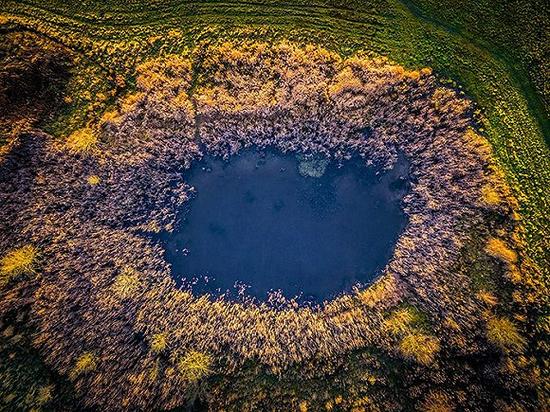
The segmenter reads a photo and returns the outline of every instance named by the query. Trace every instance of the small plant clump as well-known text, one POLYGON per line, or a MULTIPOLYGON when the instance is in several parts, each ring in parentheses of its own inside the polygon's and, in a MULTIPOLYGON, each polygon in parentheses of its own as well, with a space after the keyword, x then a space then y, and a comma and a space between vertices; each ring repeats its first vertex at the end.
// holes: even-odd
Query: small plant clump
POLYGON ((439 340, 434 337, 421 334, 412 333, 405 336, 399 344, 399 351, 406 357, 412 359, 422 364, 427 365, 431 364, 434 360, 436 355, 440 348, 439 340))
MULTIPOLYGON (((345 58, 315 45, 222 42, 202 47, 186 55, 167 54, 136 66, 135 89, 118 99, 98 123, 73 132, 62 145, 46 133, 30 133, 20 138, 1 161, 0 185, 0 232, 10 234, 0 240, 0 251, 30 240, 41 246, 41 281, 30 289, 32 310, 28 313, 37 329, 32 343, 56 372, 71 379, 85 406, 106 409, 171 409, 184 405, 198 393, 215 410, 263 410, 276 407, 289 410, 404 410, 409 405, 442 411, 456 405, 528 404, 541 384, 540 371, 530 352, 528 297, 537 281, 537 267, 524 253, 519 237, 518 207, 472 114, 473 103, 455 90, 442 85, 429 68, 410 71, 382 57, 355 55, 345 58), (190 190, 181 173, 207 153, 228 158, 248 147, 274 148, 308 158, 341 161, 358 156, 364 163, 390 169, 401 155, 409 159, 411 188, 402 203, 409 222, 397 243, 391 260, 375 283, 317 306, 300 306, 294 301, 229 301, 176 288, 161 248, 144 231, 170 230, 176 222, 176 211, 190 199, 190 190)), ((18 300, 15 288, 0 307, 7 314, 18 300)), ((318 176, 323 165, 314 165, 305 172, 318 176)))
POLYGON ((167 343, 165 334, 154 334, 151 340, 151 351, 159 353, 165 350, 167 346, 167 343))
POLYGON ((487 337, 489 341, 497 346, 504 351, 514 350, 521 353, 525 348, 526 340, 519 332, 513 322, 508 319, 499 317, 495 317, 490 319, 487 323, 487 337))
POLYGON ((94 148, 97 143, 98 139, 96 134, 94 130, 87 127, 74 132, 69 136, 68 136, 66 144, 68 149, 76 153, 81 152, 88 152, 94 148))
POLYGON ((98 185, 101 181, 100 177, 96 175, 91 175, 87 177, 87 182, 92 186, 98 185))
POLYGON ((27 245, 20 248, 9 251, 0 261, 0 288, 4 287, 12 280, 24 274, 29 274, 34 272, 37 255, 37 249, 31 245, 27 245))
POLYGON ((96 356, 92 353, 88 352, 83 354, 78 358, 74 367, 70 375, 74 378, 78 377, 78 375, 93 371, 96 367, 96 356))
POLYGON ((178 362, 178 368, 185 380, 192 382, 196 382, 207 376, 210 372, 211 358, 207 355, 203 353, 195 351, 190 351, 183 356, 178 362))

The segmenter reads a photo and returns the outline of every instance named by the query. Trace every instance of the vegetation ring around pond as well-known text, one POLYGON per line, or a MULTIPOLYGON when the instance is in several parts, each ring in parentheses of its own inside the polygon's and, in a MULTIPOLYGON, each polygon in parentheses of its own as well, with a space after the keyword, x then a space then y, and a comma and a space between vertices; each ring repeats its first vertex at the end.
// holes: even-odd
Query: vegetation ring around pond
POLYGON ((0 176, 2 187, 13 184, 13 191, 1 191, 10 200, 0 212, 0 220, 24 215, 11 223, 10 237, 0 245, 32 242, 40 247, 41 280, 36 286, 32 315, 38 328, 35 344, 54 368, 74 381, 88 404, 117 409, 131 398, 135 408, 171 408, 179 405, 208 377, 229 376, 253 364, 280 375, 295 365, 324 365, 311 375, 336 368, 351 352, 372 346, 390 356, 401 356, 426 368, 436 359, 445 339, 476 337, 488 310, 486 299, 472 291, 477 287, 466 269, 463 250, 474 241, 479 243, 478 253, 489 251, 491 265, 501 274, 518 271, 515 238, 517 205, 491 155, 490 144, 476 131, 471 102, 454 90, 440 84, 429 68, 412 72, 381 58, 353 57, 346 59, 321 48, 283 43, 272 45, 252 43, 212 45, 202 56, 201 73, 194 73, 194 58, 173 55, 146 62, 137 68, 136 91, 124 97, 95 125, 76 131, 63 143, 34 132, 21 137, 5 157, 0 176), (177 210, 190 199, 190 189, 182 173, 205 155, 228 158, 250 147, 325 158, 338 162, 357 156, 366 164, 391 169, 401 153, 410 161, 410 191, 402 201, 409 221, 397 242, 391 260, 373 285, 336 298, 316 307, 301 307, 293 300, 275 299, 269 302, 227 302, 176 288, 161 246, 142 233, 174 230, 177 210), (423 316, 412 316, 402 305, 413 305, 423 316))

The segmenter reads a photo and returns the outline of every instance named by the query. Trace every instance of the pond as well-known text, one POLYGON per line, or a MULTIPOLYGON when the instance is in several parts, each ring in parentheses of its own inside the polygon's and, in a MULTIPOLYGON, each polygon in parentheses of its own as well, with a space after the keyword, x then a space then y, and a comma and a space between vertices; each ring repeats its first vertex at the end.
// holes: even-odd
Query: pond
POLYGON ((248 150, 225 161, 207 156, 184 174, 186 182, 195 188, 196 193, 180 212, 180 222, 172 233, 165 232, 159 235, 166 252, 165 256, 172 267, 172 274, 178 285, 192 288, 193 292, 239 297, 246 296, 266 300, 270 291, 280 291, 283 296, 305 302, 318 303, 349 291, 356 285, 365 285, 373 281, 390 259, 397 239, 407 222, 401 203, 408 187, 407 178, 408 162, 401 158, 389 172, 381 173, 374 168, 367 168, 359 160, 347 161, 341 165, 321 159, 301 160, 298 156, 271 151, 248 150))

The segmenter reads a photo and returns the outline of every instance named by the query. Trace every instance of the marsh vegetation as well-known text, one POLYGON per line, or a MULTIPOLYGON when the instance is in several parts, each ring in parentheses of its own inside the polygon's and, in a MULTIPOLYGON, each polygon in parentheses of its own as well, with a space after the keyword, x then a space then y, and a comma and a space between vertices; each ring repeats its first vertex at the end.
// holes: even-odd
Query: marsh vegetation
MULTIPOLYGON (((3 76, 14 80, 0 97, 10 101, 9 113, 1 112, 3 145, 0 154, 0 362, 2 405, 9 409, 135 410, 170 409, 192 405, 198 399, 211 410, 543 410, 548 407, 546 390, 547 274, 548 147, 544 146, 542 112, 518 74, 526 73, 512 56, 493 50, 485 37, 472 43, 459 15, 451 26, 425 17, 425 9, 443 19, 446 13, 421 0, 422 10, 393 1, 369 1, 360 8, 324 2, 299 6, 283 2, 234 3, 132 2, 121 3, 5 1, 1 6, 3 76), (193 217, 193 206, 206 197, 192 176, 201 160, 231 163, 247 150, 274 151, 301 161, 294 171, 297 182, 329 179, 335 165, 357 160, 365 170, 378 169, 382 180, 399 169, 401 155, 408 160, 407 191, 394 199, 408 219, 374 279, 347 294, 330 295, 318 306, 301 306, 291 293, 266 301, 234 301, 178 288, 169 251, 155 238, 179 235, 186 206, 201 236, 220 235, 219 226, 210 234, 193 217), (54 79, 51 89, 43 86, 40 72, 54 79), (12 92, 25 82, 21 100, 12 92)), ((481 7, 501 46, 515 41, 508 30, 497 30, 492 8, 481 7)), ((524 61, 540 61, 540 41, 521 43, 534 54, 524 61)), ((544 95, 542 70, 528 70, 537 88, 544 95)), ((276 190, 260 196, 240 196, 244 201, 275 196, 276 190)), ((223 199, 213 198, 208 217, 223 199)))

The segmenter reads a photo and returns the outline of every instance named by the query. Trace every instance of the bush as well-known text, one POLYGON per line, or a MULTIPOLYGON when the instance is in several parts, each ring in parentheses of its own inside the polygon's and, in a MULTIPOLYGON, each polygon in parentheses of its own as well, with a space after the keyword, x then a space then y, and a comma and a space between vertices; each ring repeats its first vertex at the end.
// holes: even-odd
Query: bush
POLYGON ((414 360, 419 363, 426 365, 431 364, 440 348, 439 340, 436 337, 417 333, 413 333, 405 336, 399 346, 400 352, 407 358, 414 360))
POLYGON ((75 153, 84 152, 88 152, 92 150, 96 145, 98 141, 98 137, 94 130, 90 128, 86 127, 87 128, 80 129, 74 132, 67 138, 66 145, 69 150, 75 153))
POLYGON ((410 330, 411 326, 416 320, 415 313, 409 307, 401 309, 394 312, 389 318, 384 321, 384 328, 393 335, 399 335, 404 333, 410 330))
POLYGON ((189 351, 178 361, 178 368, 185 380, 192 382, 196 382, 206 376, 210 373, 211 358, 206 354, 196 351, 189 351))
POLYGON ((117 276, 112 286, 113 292, 119 297, 123 299, 130 297, 138 289, 140 284, 138 274, 135 270, 129 267, 126 267, 121 274, 117 276))
POLYGON ((152 351, 157 353, 161 352, 165 350, 167 345, 166 338, 165 334, 154 334, 151 340, 151 349, 152 351))
POLYGON ((96 175, 90 175, 87 179, 88 184, 92 185, 93 186, 98 185, 101 181, 101 179, 96 175))
POLYGON ((523 336, 521 336, 513 322, 506 318, 502 317, 496 317, 488 320, 487 325, 487 337, 490 342, 505 352, 512 350, 513 351, 523 351, 526 342, 523 336))
POLYGON ((7 285, 9 281, 23 274, 33 273, 37 254, 35 247, 31 245, 27 245, 9 252, 3 257, 0 263, 0 289, 7 285))
POLYGON ((96 356, 90 352, 86 352, 79 357, 71 373, 71 377, 74 378, 82 374, 95 370, 96 366, 96 356))
POLYGON ((503 240, 496 238, 490 238, 487 243, 486 249, 489 255, 499 259, 508 264, 513 264, 517 262, 517 256, 516 252, 509 248, 503 240))

